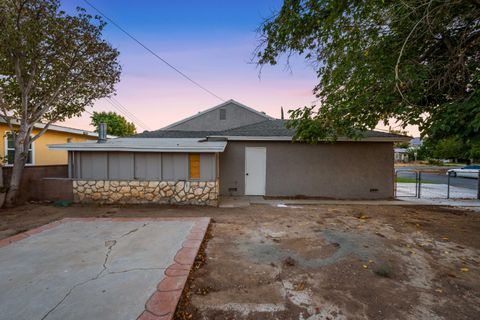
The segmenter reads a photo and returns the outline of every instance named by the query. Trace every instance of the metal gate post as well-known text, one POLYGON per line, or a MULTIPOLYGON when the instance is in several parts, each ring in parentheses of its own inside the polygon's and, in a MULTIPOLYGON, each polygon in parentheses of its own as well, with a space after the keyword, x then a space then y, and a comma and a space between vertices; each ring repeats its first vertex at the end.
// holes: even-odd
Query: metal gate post
POLYGON ((451 175, 449 171, 448 173, 447 186, 447 199, 449 199, 450 195, 450 179, 451 175))
POLYGON ((420 200, 421 196, 421 171, 419 171, 418 174, 418 196, 417 196, 420 200))
POLYGON ((419 179, 418 175, 418 171, 415 171, 415 197, 418 197, 418 183, 419 179))
POLYGON ((478 178, 477 183, 477 199, 479 199, 480 201, 480 171, 479 169, 477 180, 478 178))

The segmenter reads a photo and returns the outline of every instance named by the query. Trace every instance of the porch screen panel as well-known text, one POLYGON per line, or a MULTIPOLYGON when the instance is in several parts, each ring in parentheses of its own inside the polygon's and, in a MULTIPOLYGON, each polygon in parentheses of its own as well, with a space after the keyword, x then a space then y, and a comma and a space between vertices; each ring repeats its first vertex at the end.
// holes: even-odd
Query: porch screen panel
POLYGON ((130 152, 109 152, 108 157, 108 178, 112 180, 132 180, 134 177, 134 154, 130 152))
POLYGON ((144 180, 162 180, 162 157, 161 153, 135 153, 135 179, 144 180))
POLYGON ((212 153, 206 154, 207 153, 203 154, 200 154, 200 177, 202 181, 214 181, 216 177, 216 161, 215 154, 210 154, 212 153))
POLYGON ((86 180, 104 180, 108 178, 108 173, 107 152, 79 152, 75 155, 81 156, 75 161, 79 161, 80 165, 80 173, 79 178, 86 180))
POLYGON ((174 181, 183 180, 187 180, 188 168, 188 159, 186 153, 162 153, 162 180, 174 181))

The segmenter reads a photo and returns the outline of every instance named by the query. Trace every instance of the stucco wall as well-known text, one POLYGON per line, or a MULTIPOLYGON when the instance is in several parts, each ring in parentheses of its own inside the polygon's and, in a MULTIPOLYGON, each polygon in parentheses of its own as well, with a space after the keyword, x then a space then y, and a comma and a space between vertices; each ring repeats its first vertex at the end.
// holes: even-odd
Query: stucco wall
POLYGON ((393 177, 394 173, 393 148, 392 143, 384 142, 350 142, 324 143, 314 145, 286 142, 239 142, 229 141, 224 153, 220 154, 220 195, 245 195, 245 147, 266 147, 267 168, 266 177, 266 196, 282 196, 293 197, 297 196, 320 197, 339 199, 381 199, 392 198, 394 185, 393 177))
MULTIPOLYGON (((60 151, 48 150, 48 144, 59 144, 66 143, 69 141, 73 143, 78 142, 84 142, 90 140, 96 140, 96 137, 90 137, 92 136, 74 134, 65 132, 48 131, 33 143, 34 165, 67 165, 67 151, 60 151)), ((5 157, 5 136, 6 132, 10 132, 10 128, 5 124, 0 124, 0 135, 3 139, 0 139, 0 156, 5 157)), ((37 134, 39 130, 34 128, 33 134, 37 134)))
POLYGON ((248 110, 233 103, 229 103, 224 106, 205 113, 187 121, 168 128, 168 130, 198 131, 219 131, 238 127, 263 121, 267 119, 267 118, 248 110), (225 109, 226 115, 226 120, 220 120, 220 109, 225 109))

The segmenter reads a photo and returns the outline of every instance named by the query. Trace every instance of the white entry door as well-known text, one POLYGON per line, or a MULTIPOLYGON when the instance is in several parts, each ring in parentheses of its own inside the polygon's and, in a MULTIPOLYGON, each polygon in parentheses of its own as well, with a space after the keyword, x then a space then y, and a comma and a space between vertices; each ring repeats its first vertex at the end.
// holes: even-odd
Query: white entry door
POLYGON ((265 195, 266 177, 266 147, 245 147, 245 195, 265 195))

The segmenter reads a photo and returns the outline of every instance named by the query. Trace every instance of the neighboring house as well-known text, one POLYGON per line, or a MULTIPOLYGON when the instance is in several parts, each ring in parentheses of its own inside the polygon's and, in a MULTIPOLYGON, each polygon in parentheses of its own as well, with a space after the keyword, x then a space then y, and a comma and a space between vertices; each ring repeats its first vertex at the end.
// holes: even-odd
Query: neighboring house
MULTIPOLYGON (((66 165, 68 162, 67 152, 56 152, 48 149, 48 144, 69 143, 84 142, 90 140, 96 140, 98 135, 94 132, 55 125, 50 125, 47 131, 39 138, 33 142, 29 151, 27 165, 57 165, 61 164, 66 165)), ((4 138, 0 140, 0 157, 4 158, 3 165, 8 166, 13 164, 14 146, 13 137, 11 134, 11 129, 2 118, 0 121, 0 135, 4 138)), ((32 133, 34 135, 44 128, 44 124, 39 123, 36 124, 32 133)))
POLYGON ((408 162, 409 160, 408 153, 408 149, 404 148, 394 148, 394 158, 395 162, 408 162))
POLYGON ((234 196, 252 195, 276 197, 310 197, 340 199, 387 199, 393 197, 394 183, 394 166, 393 143, 410 141, 409 137, 384 132, 368 131, 362 139, 356 140, 340 137, 336 143, 326 142, 311 144, 292 141, 294 130, 286 128, 284 120, 276 120, 231 100, 226 103, 203 112, 160 130, 139 134, 132 137, 112 139, 104 143, 92 142, 52 145, 50 149, 69 151, 70 176, 73 180, 73 193, 76 201, 118 203, 160 202, 217 205, 219 195, 234 196), (229 119, 230 110, 236 115, 229 119), (221 121, 230 121, 225 126, 221 121))
POLYGON ((421 147, 423 143, 423 140, 419 137, 415 137, 411 139, 409 143, 410 147, 410 148, 414 148, 417 149, 421 147))

